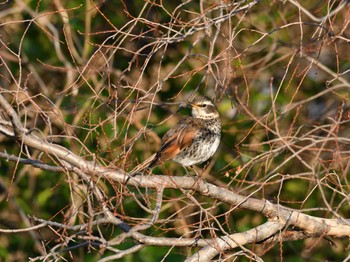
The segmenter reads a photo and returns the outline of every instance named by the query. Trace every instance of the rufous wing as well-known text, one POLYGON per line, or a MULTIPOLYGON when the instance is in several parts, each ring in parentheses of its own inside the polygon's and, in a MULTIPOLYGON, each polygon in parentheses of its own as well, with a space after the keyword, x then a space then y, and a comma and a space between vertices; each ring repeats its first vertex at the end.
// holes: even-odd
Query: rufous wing
POLYGON ((196 134, 196 130, 193 126, 187 125, 180 125, 173 129, 174 130, 169 130, 164 136, 161 143, 161 146, 154 159, 149 166, 149 168, 153 167, 160 161, 166 161, 171 159, 178 154, 184 149, 191 145, 196 134))

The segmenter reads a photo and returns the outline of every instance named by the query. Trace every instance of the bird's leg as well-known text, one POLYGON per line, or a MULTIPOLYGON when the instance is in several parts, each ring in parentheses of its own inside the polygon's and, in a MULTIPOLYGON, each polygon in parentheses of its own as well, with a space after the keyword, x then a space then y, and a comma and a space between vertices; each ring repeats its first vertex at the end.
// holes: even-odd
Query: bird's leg
POLYGON ((189 171, 187 170, 186 166, 182 165, 181 165, 185 171, 185 175, 188 176, 190 175, 189 171))
POLYGON ((195 166, 191 166, 191 167, 195 173, 197 177, 201 177, 203 170, 199 170, 197 170, 199 171, 195 170, 199 168, 195 166), (197 172, 200 171, 202 172, 197 172))
POLYGON ((187 177, 188 176, 200 176, 200 174, 198 173, 193 165, 191 165, 187 167, 185 166, 182 167, 185 169, 187 177), (192 175, 190 172, 189 169, 190 169, 196 174, 192 175))
POLYGON ((201 173, 198 173, 195 166, 191 165, 187 167, 189 168, 187 169, 185 166, 183 166, 186 171, 186 175, 188 175, 192 177, 193 179, 194 177, 195 183, 198 183, 202 177, 200 174, 201 173), (188 170, 188 169, 191 169, 193 170, 194 174, 190 174, 188 170))
POLYGON ((195 166, 192 165, 190 166, 191 168, 194 172, 197 177, 200 177, 200 175, 197 171, 195 166))
POLYGON ((187 167, 183 165, 181 165, 185 171, 185 175, 187 176, 191 176, 191 175, 187 167))

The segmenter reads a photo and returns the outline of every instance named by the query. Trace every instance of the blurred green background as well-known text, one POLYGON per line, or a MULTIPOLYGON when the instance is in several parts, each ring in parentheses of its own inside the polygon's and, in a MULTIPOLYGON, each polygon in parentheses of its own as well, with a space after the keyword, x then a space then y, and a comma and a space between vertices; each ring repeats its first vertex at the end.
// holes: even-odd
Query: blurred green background
MULTIPOLYGON (((349 69, 350 65, 349 32, 349 6, 343 1, 318 1, 300 2, 301 7, 293 1, 152 1, 45 1, 8 1, 0 5, 1 64, 0 69, 0 83, 2 91, 17 111, 26 127, 38 135, 67 148, 76 154, 111 168, 119 168, 129 171, 156 152, 161 136, 183 116, 190 112, 183 110, 177 113, 178 103, 199 95, 206 95, 216 100, 223 122, 222 144, 212 160, 200 167, 205 169, 203 179, 241 194, 272 201, 311 215, 327 218, 349 218, 349 212, 349 69)), ((98 214, 99 204, 89 193, 87 187, 80 178, 70 172, 54 173, 1 159, 0 192, 0 227, 6 229, 24 228, 36 223, 29 217, 34 217, 70 225, 88 222, 89 206, 98 214)), ((262 224, 266 219, 260 214, 236 208, 193 193, 197 204, 178 190, 166 190, 159 221, 143 233, 154 236, 207 238, 223 235, 220 225, 227 233, 242 232, 262 224)), ((346 257, 348 240, 335 239, 336 245, 332 246, 324 239, 309 239, 277 244, 273 246, 252 245, 247 247, 267 261, 340 261, 346 257)), ((21 261, 42 256, 76 232, 46 227, 32 233, 0 234, 0 261, 21 261)), ((154 190, 133 188, 101 181, 101 186, 115 215, 130 225, 138 224, 150 217, 135 199, 151 209, 155 204, 154 190)), ((199 248, 144 247, 140 251, 124 257, 122 261, 180 261, 199 248)), ((52 165, 59 165, 55 158, 31 149, 24 148, 1 135, 0 151, 26 158, 39 159, 52 165)), ((114 254, 114 250, 102 250, 92 245, 60 253, 68 261, 93 261, 114 254)), ((103 235, 108 241, 120 234, 120 230, 109 225, 100 225, 86 235, 96 236, 103 235)), ((184 169, 172 162, 153 169, 154 173, 172 176, 184 175, 184 169)), ((114 247, 122 250, 136 244, 127 241, 114 247)), ((66 247, 71 247, 84 241, 74 236, 74 241, 68 241, 66 247)), ((249 261, 248 257, 237 255, 239 261, 249 261)))

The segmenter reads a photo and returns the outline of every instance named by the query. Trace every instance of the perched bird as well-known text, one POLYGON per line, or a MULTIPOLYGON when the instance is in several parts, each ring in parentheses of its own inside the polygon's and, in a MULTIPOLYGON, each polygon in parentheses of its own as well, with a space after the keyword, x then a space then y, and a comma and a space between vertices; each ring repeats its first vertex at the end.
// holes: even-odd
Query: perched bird
POLYGON ((185 117, 181 120, 163 136, 159 149, 154 158, 148 166, 148 170, 161 163, 170 160, 174 161, 184 166, 189 166, 203 162, 209 159, 216 151, 219 145, 221 136, 221 122, 219 114, 213 101, 206 97, 199 97, 191 102, 185 103, 192 108, 192 116, 185 117))

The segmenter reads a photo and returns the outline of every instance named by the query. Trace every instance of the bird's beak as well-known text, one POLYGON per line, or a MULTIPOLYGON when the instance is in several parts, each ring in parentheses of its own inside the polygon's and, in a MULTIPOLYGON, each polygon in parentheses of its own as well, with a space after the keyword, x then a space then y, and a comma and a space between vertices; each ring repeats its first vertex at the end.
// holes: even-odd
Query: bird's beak
POLYGON ((194 108, 199 108, 199 106, 192 102, 187 102, 186 105, 188 107, 192 107, 190 108, 196 107, 194 108))
POLYGON ((190 102, 184 102, 180 104, 179 107, 180 108, 185 108, 192 107, 196 106, 196 105, 190 102))

